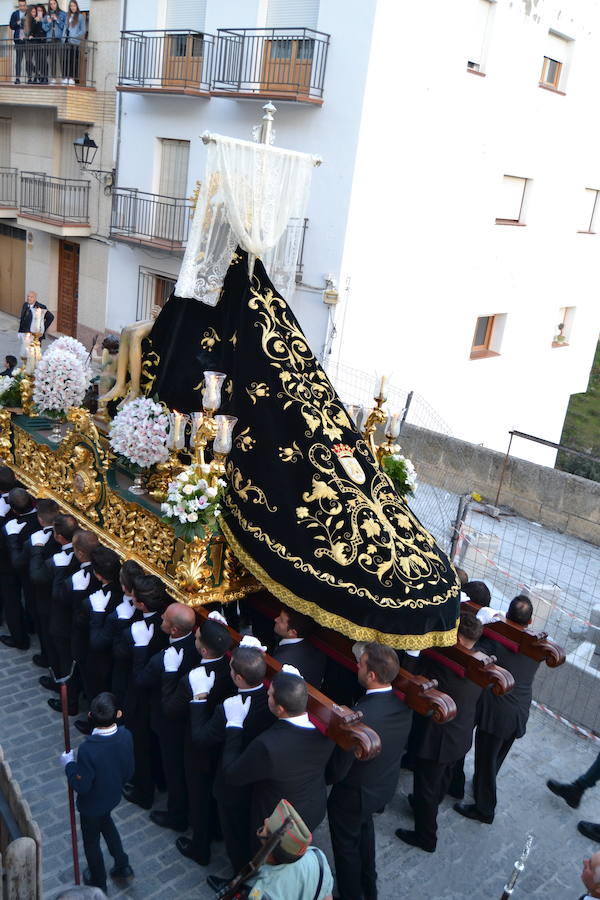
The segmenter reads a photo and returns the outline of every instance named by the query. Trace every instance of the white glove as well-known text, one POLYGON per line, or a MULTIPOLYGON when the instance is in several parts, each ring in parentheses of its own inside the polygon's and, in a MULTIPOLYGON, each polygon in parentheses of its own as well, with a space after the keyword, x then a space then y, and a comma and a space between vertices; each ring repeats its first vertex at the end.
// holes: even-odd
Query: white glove
POLYGON ((236 695, 225 700, 223 706, 226 718, 226 727, 242 727, 251 705, 251 697, 247 696, 244 700, 240 695, 236 695))
POLYGON ((89 599, 93 611, 101 613, 105 612, 111 595, 110 591, 105 595, 101 589, 90 595, 89 599))
POLYGON ((64 769, 70 762, 75 762, 74 750, 67 751, 62 751, 60 758, 60 763, 64 769))
POLYGON ((135 612, 135 608, 129 600, 124 598, 122 602, 116 607, 117 618, 123 620, 127 620, 131 618, 135 612))
POLYGON ((413 650, 407 649, 406 652, 409 656, 416 658, 420 656, 420 650, 413 650))
POLYGON ((255 637, 250 635, 245 635, 242 639, 239 645, 241 647, 248 647, 258 649, 263 653, 267 652, 267 647, 261 644, 259 640, 255 637))
POLYGON ((199 666, 189 672, 188 676, 191 690, 194 697, 198 695, 210 693, 215 681, 215 675, 214 671, 208 674, 204 666, 199 666))
POLYGON ((152 639, 154 632, 154 625, 152 622, 148 627, 144 620, 132 623, 131 632, 134 642, 134 647, 147 647, 152 639))
POLYGON ((283 664, 281 670, 284 673, 296 676, 303 678, 300 672, 295 666, 288 664, 283 664))
POLYGON ((12 519, 5 526, 6 533, 9 535, 19 534, 25 526, 26 522, 18 523, 16 519, 12 519))
POLYGON ((226 618, 222 614, 217 611, 212 611, 208 616, 208 618, 216 621, 226 626, 228 625, 226 618))
POLYGON ((72 579, 73 589, 78 591, 82 591, 86 590, 89 585, 90 581, 90 571, 81 569, 73 574, 72 579))
POLYGON ((177 650, 174 646, 170 646, 165 652, 163 658, 164 671, 173 673, 178 671, 183 659, 183 649, 177 650))
POLYGON ((49 540, 51 533, 50 531, 46 532, 42 529, 33 534, 31 537, 31 542, 32 546, 45 546, 49 540))
POLYGON ((489 607, 481 607, 476 614, 478 619, 482 622, 483 625, 486 625, 490 623, 495 620, 504 618, 503 614, 499 611, 489 607))
POLYGON ((6 516, 10 512, 11 508, 9 504, 6 501, 4 497, 0 497, 0 516, 6 516))

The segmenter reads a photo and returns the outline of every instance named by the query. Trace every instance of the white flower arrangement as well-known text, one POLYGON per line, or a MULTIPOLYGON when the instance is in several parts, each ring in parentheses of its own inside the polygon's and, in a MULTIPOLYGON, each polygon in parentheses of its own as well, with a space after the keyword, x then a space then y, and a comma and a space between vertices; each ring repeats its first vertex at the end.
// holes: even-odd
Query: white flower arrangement
POLYGON ((221 501, 227 482, 219 478, 215 485, 209 485, 204 475, 208 473, 201 470, 211 468, 207 465, 198 469, 192 465, 183 470, 168 487, 167 501, 161 504, 163 517, 168 523, 174 525, 176 534, 188 541, 197 536, 203 538, 218 531, 218 520, 222 511, 221 501))
POLYGON ((0 377, 0 397, 9 390, 14 380, 12 376, 5 375, 0 377))
POLYGON ((48 348, 45 355, 47 356, 56 352, 68 352, 77 358, 82 365, 84 369, 89 368, 89 352, 81 342, 70 336, 63 336, 53 341, 48 348))
POLYGON ((35 369, 33 397, 33 401, 38 411, 52 418, 62 418, 71 407, 80 406, 83 402, 90 378, 90 371, 85 368, 77 357, 69 351, 53 349, 55 351, 45 353, 35 369))
POLYGON ((130 463, 143 469, 148 468, 167 459, 169 454, 167 443, 169 424, 169 417, 162 405, 148 398, 138 398, 125 404, 112 421, 109 434, 110 447, 130 463))
POLYGON ((386 472, 392 481, 398 493, 402 496, 415 493, 417 483, 417 474, 414 466, 411 460, 399 453, 394 453, 383 458, 383 467, 386 472))

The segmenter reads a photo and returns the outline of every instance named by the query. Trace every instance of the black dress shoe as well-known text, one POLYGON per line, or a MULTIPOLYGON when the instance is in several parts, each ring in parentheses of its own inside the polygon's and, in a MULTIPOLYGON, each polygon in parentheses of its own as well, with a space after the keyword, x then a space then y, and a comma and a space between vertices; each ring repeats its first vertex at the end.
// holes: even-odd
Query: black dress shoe
POLYGON ((206 866, 210 863, 210 853, 205 857, 198 853, 195 848, 191 839, 186 837, 181 836, 176 839, 175 846, 182 855, 197 862, 199 865, 206 866))
POLYGON ((144 809, 150 810, 152 807, 152 799, 143 797, 139 795, 134 787, 125 786, 122 793, 125 799, 139 806, 144 809))
POLYGON ((551 792, 565 800, 569 807, 575 809, 579 807, 581 799, 585 789, 579 786, 577 782, 571 783, 561 783, 551 779, 546 782, 547 786, 551 792))
POLYGON ((124 866, 115 866, 111 869, 109 874, 111 878, 120 880, 123 879, 128 879, 134 877, 134 871, 130 865, 124 866))
MULTIPOLYGON (((55 698, 50 698, 47 702, 50 708, 57 712, 62 712, 62 705, 60 700, 55 698)), ((78 707, 69 707, 67 711, 69 716, 76 716, 78 713, 78 707)))
POLYGON ((402 829, 398 829, 394 832, 398 838, 408 845, 416 847, 430 853, 435 852, 436 848, 435 843, 433 846, 425 845, 419 840, 415 831, 402 829))
POLYGON ((20 644, 16 642, 14 638, 10 635, 0 635, 0 642, 1 642, 8 647, 17 649, 21 650, 25 650, 29 649, 29 640, 24 644, 20 644))
POLYGON ((92 886, 100 888, 102 891, 106 892, 107 888, 106 882, 104 885, 97 884, 92 878, 89 868, 85 868, 82 874, 82 878, 83 882, 86 886, 92 886))
POLYGON ((84 719, 82 720, 76 720, 74 724, 78 731, 86 736, 91 734, 94 727, 93 723, 88 719, 84 719))
POLYGON ((32 663, 36 666, 42 668, 48 668, 48 660, 41 654, 34 654, 32 658, 32 663))
POLYGON ((214 875, 209 875, 206 880, 208 885, 216 892, 218 892, 224 887, 229 884, 231 879, 228 879, 214 875))
POLYGON ((150 815, 150 820, 160 827, 169 828, 175 831, 179 831, 183 832, 187 830, 187 822, 173 820, 169 815, 167 811, 155 810, 150 815))
POLYGON ((577 825, 578 831, 583 835, 589 838, 596 843, 600 843, 600 825, 589 821, 580 821, 577 825))
POLYGON ((485 815, 478 810, 475 804, 455 803, 452 808, 464 817, 478 821, 485 824, 492 824, 494 820, 494 816, 485 815))
POLYGON ((58 693, 60 693, 60 689, 54 680, 54 679, 47 675, 39 676, 38 682, 44 689, 58 693))

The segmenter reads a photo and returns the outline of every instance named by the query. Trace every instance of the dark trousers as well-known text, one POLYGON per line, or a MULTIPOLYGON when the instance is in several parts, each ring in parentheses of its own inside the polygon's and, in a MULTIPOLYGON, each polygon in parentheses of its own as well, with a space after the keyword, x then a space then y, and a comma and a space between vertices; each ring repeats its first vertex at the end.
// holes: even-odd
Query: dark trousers
POLYGON ((88 702, 91 702, 99 693, 110 690, 111 682, 111 676, 112 658, 109 654, 88 649, 84 659, 79 664, 81 672, 84 692, 88 702))
POLYGON ((375 857, 375 838, 372 814, 363 810, 360 792, 339 783, 332 788, 328 802, 328 817, 335 865, 338 893, 345 900, 376 900, 377 896, 375 857))
POLYGON ((22 70, 23 59, 25 51, 25 41, 23 40, 14 41, 15 45, 15 77, 20 78, 22 70))
POLYGON ((475 736, 475 758, 474 791, 475 804, 480 813, 493 817, 497 801, 496 788, 496 777, 514 741, 514 736, 507 739, 482 731, 478 727, 475 736))
POLYGON ((64 77, 72 79, 78 83, 79 78, 79 61, 80 47, 73 44, 66 43, 64 46, 64 77))
POLYGON ((30 644, 26 615, 22 599, 22 589, 20 579, 13 573, 6 573, 2 579, 2 593, 4 600, 4 617, 9 631, 18 649, 28 649, 30 644))
POLYGON ((576 784, 585 789, 593 787, 600 779, 600 752, 596 759, 589 769, 583 775, 576 779, 576 784))
POLYGON ((225 788, 216 798, 221 828, 225 845, 225 849, 234 873, 239 873, 252 857, 250 838, 251 790, 243 787, 235 788, 225 788))
POLYGON ((161 725, 159 736, 160 747, 167 790, 167 812, 170 819, 185 828, 188 821, 188 801, 184 762, 184 730, 178 722, 168 721, 161 725))
POLYGON ((415 762, 413 795, 414 799, 415 829, 417 837, 422 844, 431 849, 435 849, 437 841, 437 817, 438 807, 445 795, 452 778, 455 762, 442 763, 432 760, 417 758, 415 762))
POLYGON ((212 792, 214 774, 213 767, 206 771, 208 767, 202 763, 198 764, 198 755, 186 745, 184 755, 186 780, 189 805, 189 822, 192 828, 192 845, 194 854, 209 863, 211 841, 217 839, 220 835, 219 817, 216 802, 212 792))
MULTIPOLYGON (((50 633, 47 649, 49 664, 56 678, 62 678, 70 673, 73 663, 70 639, 50 633)), ((76 667, 67 685, 68 706, 70 714, 77 714, 78 700, 81 687, 81 681, 78 668, 76 667)))
POLYGON ((106 891, 106 873, 103 856, 100 845, 100 836, 103 836, 110 854, 113 858, 116 867, 123 868, 129 864, 128 856, 124 851, 119 833, 109 813, 99 816, 87 816, 80 813, 80 823, 85 854, 92 881, 94 885, 106 891))
POLYGON ((48 593, 42 589, 44 588, 33 586, 33 617, 35 630, 38 635, 40 646, 40 653, 48 665, 48 651, 49 637, 48 633, 49 625, 49 600, 48 593))
POLYGON ((128 714, 126 724, 133 734, 135 773, 132 780, 137 797, 144 802, 152 803, 156 789, 163 790, 165 785, 159 740, 157 734, 151 730, 149 710, 145 703, 141 703, 132 719, 128 714))

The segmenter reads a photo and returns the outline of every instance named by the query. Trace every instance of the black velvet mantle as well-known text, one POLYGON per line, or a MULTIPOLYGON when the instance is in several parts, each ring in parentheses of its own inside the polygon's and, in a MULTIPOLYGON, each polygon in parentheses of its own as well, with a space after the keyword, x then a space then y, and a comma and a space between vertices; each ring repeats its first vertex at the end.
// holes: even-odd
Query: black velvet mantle
POLYGON ((272 286, 259 260, 249 281, 246 254, 238 250, 229 269, 218 305, 213 308, 195 300, 171 297, 157 319, 145 349, 143 375, 146 393, 159 396, 170 408, 185 412, 200 410, 203 370, 227 372, 221 412, 238 416, 233 448, 227 462, 228 492, 222 530, 239 559, 279 600, 355 640, 377 640, 401 649, 455 644, 460 590, 453 567, 378 466, 312 352, 291 310, 272 286))

